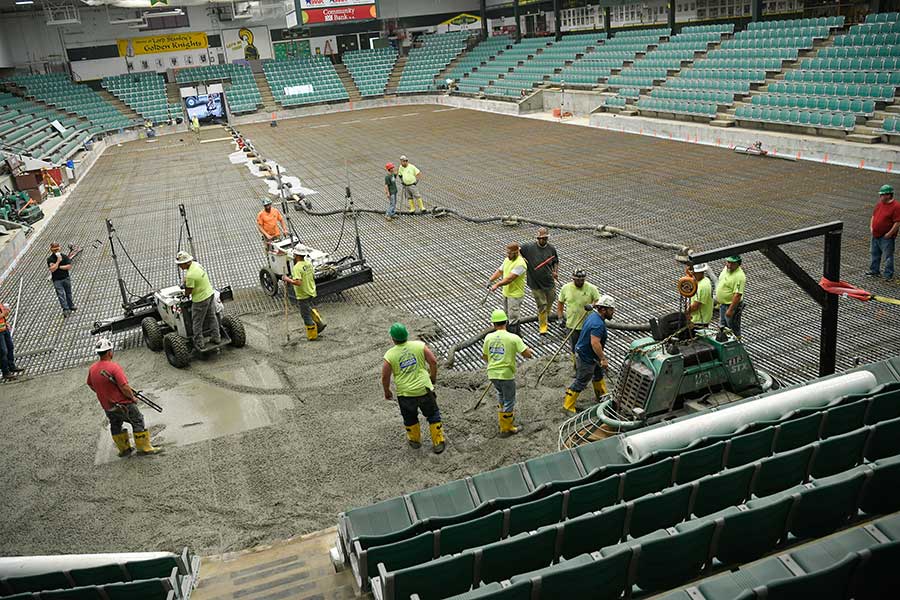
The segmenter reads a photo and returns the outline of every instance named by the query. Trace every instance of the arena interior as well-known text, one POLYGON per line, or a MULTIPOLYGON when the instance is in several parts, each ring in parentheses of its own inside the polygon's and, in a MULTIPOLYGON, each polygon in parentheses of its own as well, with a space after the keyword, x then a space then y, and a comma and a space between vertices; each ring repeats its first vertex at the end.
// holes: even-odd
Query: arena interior
MULTIPOLYGON (((660 598, 675 600, 894 598, 900 579, 900 292, 891 259, 900 213, 893 196, 900 153, 900 5, 894 1, 712 0, 677 2, 446 0, 240 0, 0 0, 0 351, 0 461, 0 599, 453 599, 660 598), (429 395, 417 396, 421 434, 405 425, 396 400, 409 385, 385 353, 420 342, 435 356, 434 396, 441 415, 429 419, 429 395), (483 340, 497 329, 517 332, 530 352, 515 360, 513 406, 486 373, 483 340), (530 269, 520 314, 497 314, 517 277, 507 247, 531 245, 546 234, 559 259, 530 269), (580 269, 601 299, 563 308, 585 313, 574 330, 557 318, 557 295, 580 269), (546 264, 557 273, 547 314, 537 305, 530 278, 546 264), (398 165, 396 215, 388 219, 387 163, 398 165), (270 237, 258 219, 270 209, 284 214, 283 230, 270 237), (721 295, 737 269, 747 282, 734 290, 735 321, 721 295), (315 281, 313 297, 303 295, 294 264, 308 264, 315 281), (213 326, 198 338, 195 317, 204 306, 213 326), (689 316, 716 298, 709 320, 689 316), (217 294, 199 300, 205 277, 217 294)), ((427 377, 430 353, 412 362, 427 377)))

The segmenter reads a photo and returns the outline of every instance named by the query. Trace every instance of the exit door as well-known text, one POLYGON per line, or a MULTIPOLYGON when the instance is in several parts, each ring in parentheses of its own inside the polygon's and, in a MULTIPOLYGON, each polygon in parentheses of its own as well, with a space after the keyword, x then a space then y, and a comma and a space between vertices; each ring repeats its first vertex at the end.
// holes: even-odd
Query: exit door
POLYGON ((348 51, 359 50, 358 37, 355 33, 351 35, 338 35, 337 38, 338 53, 342 54, 348 51))

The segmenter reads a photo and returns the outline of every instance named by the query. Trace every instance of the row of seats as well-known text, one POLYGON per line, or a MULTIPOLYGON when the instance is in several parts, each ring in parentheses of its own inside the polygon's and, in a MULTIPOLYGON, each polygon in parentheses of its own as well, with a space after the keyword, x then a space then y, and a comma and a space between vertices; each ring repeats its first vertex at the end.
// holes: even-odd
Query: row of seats
POLYGON ((900 13, 894 12, 890 12, 886 13, 874 13, 866 16, 865 23, 892 23, 900 21, 900 13))
POLYGON ((837 130, 850 131, 855 127, 856 118, 853 114, 824 112, 815 110, 797 110, 761 108, 754 106, 741 106, 736 109, 735 116, 738 120, 791 125, 837 130))
POLYGON ((17 85, 25 89, 28 96, 38 99, 64 112, 86 118, 103 131, 113 131, 137 125, 87 85, 77 84, 71 81, 66 74, 60 73, 15 76, 11 80, 17 85))
POLYGON ((884 121, 881 129, 884 133, 892 135, 896 135, 900 134, 900 118, 896 117, 886 117, 884 121))
POLYGON ((276 102, 285 107, 333 101, 348 100, 349 96, 330 59, 326 57, 310 56, 297 59, 274 61, 268 60, 263 62, 263 69, 269 86, 276 102), (309 86, 311 91, 304 93, 286 93, 300 86, 309 86))
MULTIPOLYGON (((869 398, 846 397, 835 402, 832 408, 794 413, 783 422, 763 423, 758 430, 748 427, 739 435, 699 440, 688 449, 656 453, 637 464, 611 464, 601 445, 589 444, 475 476, 349 512, 341 519, 341 537, 350 551, 355 570, 367 567, 369 552, 380 552, 375 548, 400 544, 420 534, 457 525, 462 532, 477 535, 476 520, 491 512, 521 506, 527 515, 534 512, 529 504, 557 492, 567 492, 566 515, 571 518, 589 510, 598 510, 615 502, 632 500, 649 493, 659 492, 674 483, 681 484, 717 473, 723 468, 731 469, 805 446, 812 450, 821 438, 825 440, 816 453, 822 464, 808 472, 809 459, 803 466, 802 481, 810 471, 813 476, 829 475, 835 466, 844 465, 849 468, 862 458, 861 438, 872 436, 868 458, 874 461, 899 450, 900 437, 891 445, 891 437, 900 432, 900 389, 883 389, 869 398), (858 430, 850 440, 840 436, 850 430, 858 430), (833 453, 847 457, 834 460, 833 453), (874 431, 867 427, 878 423, 874 431)), ((721 491, 714 491, 702 505, 701 512, 718 510, 716 498, 730 498, 721 491)), ((764 477, 761 489, 772 489, 795 480, 800 472, 795 470, 787 482, 764 477)))
POLYGON ((838 28, 843 27, 845 20, 845 16, 840 16, 778 20, 750 22, 747 27, 748 31, 775 29, 782 29, 800 27, 821 27, 838 28))
POLYGON ((728 106, 734 104, 734 96, 728 93, 720 92, 685 90, 658 88, 651 91, 651 97, 656 98, 683 100, 698 102, 712 103, 721 106, 728 106))
POLYGON ((651 47, 660 46, 660 37, 671 33, 667 28, 656 30, 644 30, 616 33, 614 37, 570 65, 550 77, 550 82, 556 84, 595 86, 602 79, 610 79, 613 70, 620 70, 618 77, 622 78, 615 84, 624 87, 646 87, 648 76, 630 75, 624 64, 630 62, 635 63, 638 54, 646 54, 651 47))
POLYGON ((751 105, 781 108, 794 108, 802 110, 811 110, 849 113, 871 117, 875 109, 875 101, 821 96, 817 97, 811 96, 792 96, 769 94, 760 94, 751 97, 751 105))
POLYGON ((851 98, 871 99, 889 102, 893 102, 896 89, 892 86, 846 84, 824 84, 784 82, 775 82, 767 85, 767 92, 777 94, 819 96, 833 96, 851 98))
POLYGON ((359 91, 362 97, 376 96, 384 94, 389 76, 397 60, 397 51, 392 47, 384 48, 352 51, 344 53, 342 59, 359 91))
POLYGON ((900 33, 864 34, 858 34, 848 33, 847 35, 835 37, 835 46, 859 46, 882 45, 893 45, 900 44, 900 33))
POLYGON ((175 80, 179 83, 206 83, 220 81, 230 81, 230 86, 225 89, 231 113, 236 114, 254 112, 262 105, 261 95, 250 67, 242 64, 222 64, 183 68, 177 71, 175 80))
POLYGON ((833 46, 820 49, 817 54, 817 58, 887 58, 891 57, 896 58, 900 57, 900 46, 896 45, 882 45, 878 46, 870 45, 864 46, 833 46))
POLYGON ((141 116, 144 120, 148 120, 155 124, 162 123, 178 118, 183 118, 184 114, 179 104, 168 104, 164 77, 156 72, 141 72, 104 78, 101 82, 102 87, 121 100, 141 116))
POLYGON ((398 93, 405 93, 435 91, 437 87, 434 80, 442 70, 465 49, 470 35, 468 31, 463 30, 439 34, 425 35, 421 40, 422 46, 411 49, 397 89, 398 93))
POLYGON ((36 104, 14 95, 0 92, 0 143, 21 151, 25 154, 56 164, 61 164, 79 149, 93 135, 102 131, 102 129, 78 118, 66 115, 49 107, 36 104), (62 135, 50 123, 57 120, 66 130, 62 135))
POLYGON ((464 56, 448 74, 448 77, 458 82, 462 83, 462 79, 475 68, 477 68, 493 59, 499 53, 506 49, 512 42, 508 36, 504 35, 500 36, 493 36, 481 41, 464 56))
MULTIPOLYGON (((556 524, 545 525, 442 558, 392 570, 380 562, 373 589, 378 600, 406 598, 414 592, 421 598, 445 598, 448 591, 437 586, 452 586, 462 598, 503 598, 503 587, 489 585, 508 580, 512 585, 599 560, 625 552, 631 555, 618 570, 620 582, 615 590, 584 595, 593 598, 617 598, 636 586, 642 594, 661 592, 696 578, 704 571, 719 570, 758 559, 780 545, 823 536, 857 518, 860 511, 869 516, 900 510, 900 498, 890 493, 900 482, 900 456, 893 455, 861 466, 863 447, 851 451, 855 459, 842 460, 841 450, 845 439, 861 436, 865 431, 839 435, 822 455, 808 446, 738 468, 729 469, 689 484, 675 485, 658 494, 645 495, 632 502, 578 515, 556 524), (837 456, 840 460, 835 466, 826 463, 837 456), (769 488, 767 478, 779 484, 769 488)), ((569 577, 571 587, 585 585, 584 579, 569 577)))
POLYGON ((187 598, 196 584, 199 574, 200 558, 192 555, 185 548, 180 555, 170 553, 159 557, 119 561, 95 566, 47 572, 35 575, 0 578, 0 597, 12 599, 37 599, 39 594, 41 600, 148 600, 172 598, 187 598))
POLYGON ((805 59, 801 65, 801 69, 808 70, 849 71, 895 71, 900 69, 900 46, 897 46, 898 50, 898 57, 867 57, 845 58, 818 58, 805 59))
POLYGON ((864 85, 886 85, 895 87, 900 86, 900 71, 884 72, 844 71, 795 70, 786 73, 785 81, 796 82, 827 83, 836 83, 864 85))
POLYGON ((644 111, 660 112, 707 117, 711 119, 715 118, 718 111, 718 104, 695 101, 655 98, 643 98, 637 101, 637 109, 644 111))

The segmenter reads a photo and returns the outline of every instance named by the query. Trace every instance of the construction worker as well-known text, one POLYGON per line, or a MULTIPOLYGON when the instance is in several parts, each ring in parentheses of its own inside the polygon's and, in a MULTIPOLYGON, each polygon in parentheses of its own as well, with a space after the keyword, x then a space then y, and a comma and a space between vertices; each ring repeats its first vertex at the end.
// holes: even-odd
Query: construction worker
POLYGON ((421 212, 425 212, 425 206, 421 195, 417 187, 418 182, 423 178, 423 175, 417 167, 408 161, 408 159, 405 155, 400 157, 400 165, 398 172, 405 196, 408 200, 410 213, 416 212, 416 208, 414 200, 418 200, 419 208, 421 212))
POLYGON ((11 328, 8 321, 11 311, 8 305, 0 302, 0 370, 2 370, 2 380, 8 381, 16 379, 19 373, 25 371, 16 365, 14 351, 14 346, 11 333, 11 328))
POLYGON ((313 303, 317 295, 314 274, 314 267, 306 258, 308 250, 299 246, 292 250, 293 256, 293 263, 291 276, 283 275, 282 280, 287 284, 293 285, 301 316, 306 328, 307 340, 312 341, 317 339, 319 334, 325 329, 326 325, 322 320, 319 312, 313 303))
POLYGON ((883 275, 885 280, 891 280, 894 275, 894 259, 895 243, 897 235, 900 230, 900 204, 894 200, 894 188, 890 185, 883 185, 879 191, 879 200, 874 209, 870 222, 871 241, 870 246, 870 267, 866 274, 875 277, 881 277, 882 259, 884 264, 883 275))
POLYGON ((707 263, 700 263, 693 266, 691 270, 693 277, 697 284, 697 290, 690 300, 691 303, 688 309, 688 315, 692 323, 699 326, 703 326, 707 325, 711 322, 713 313, 713 300, 712 287, 710 279, 706 276, 709 270, 707 263))
POLYGON ((534 297, 538 312, 539 334, 544 335, 548 334, 548 318, 556 293, 556 282, 558 278, 558 267, 559 261, 557 251, 549 242, 549 233, 547 228, 541 226, 538 230, 535 242, 526 244, 521 248, 521 254, 527 263, 526 279, 534 297))
POLYGON ((613 317, 616 303, 614 298, 605 294, 593 303, 594 311, 585 320, 575 349, 576 359, 576 373, 573 382, 566 390, 563 407, 566 413, 574 415, 577 398, 587 385, 592 380, 596 399, 599 401, 607 392, 605 377, 605 372, 608 367, 608 362, 604 352, 607 341, 607 329, 605 322, 613 317))
POLYGON ((50 246, 50 255, 47 259, 47 263, 51 274, 51 278, 58 300, 63 311, 63 317, 68 317, 76 308, 73 301, 70 274, 72 264, 67 255, 63 254, 59 243, 53 242, 50 246))
POLYGON ((493 273, 487 285, 492 292, 502 287, 503 301, 503 308, 509 318, 507 329, 512 333, 519 335, 519 324, 526 280, 522 275, 526 274, 527 262, 519 253, 519 246, 516 242, 506 245, 506 258, 499 269, 493 273))
POLYGON ((144 418, 137 406, 133 391, 129 385, 122 367, 113 360, 113 345, 107 338, 100 338, 94 346, 99 359, 90 367, 86 383, 95 393, 108 418, 111 433, 120 457, 128 456, 134 449, 130 442, 128 432, 121 426, 126 422, 131 424, 135 445, 139 454, 156 454, 162 450, 151 445, 149 432, 145 426, 144 418))
POLYGON ((381 377, 385 400, 392 400, 390 381, 393 374, 397 395, 397 399, 407 435, 409 447, 416 449, 421 448, 421 437, 418 413, 420 410, 429 422, 433 453, 440 454, 445 450, 445 439, 443 433, 441 416, 434 391, 437 369, 437 362, 433 353, 423 341, 408 341, 408 331, 402 323, 394 323, 390 328, 389 333, 394 345, 384 356, 381 377))
POLYGON ((278 209, 273 207, 272 202, 270 198, 262 198, 262 204, 263 208, 257 215, 257 226, 263 240, 267 243, 278 240, 283 236, 287 235, 284 218, 278 209))
POLYGON ((199 118, 195 115, 190 118, 190 127, 193 132, 199 136, 200 128, 199 118))
POLYGON ((387 173, 384 180, 385 191, 388 202, 388 207, 385 214, 386 221, 392 221, 396 213, 396 206, 398 189, 397 188, 397 169, 393 162, 388 162, 385 166, 387 173))
POLYGON ((726 265, 719 277, 716 288, 715 298, 719 306, 720 325, 728 328, 737 336, 741 336, 741 317, 744 306, 743 298, 745 293, 746 277, 741 267, 742 258, 737 255, 726 258, 726 265))
POLYGON ((583 324, 588 314, 585 310, 585 306, 593 304, 600 296, 598 288, 592 284, 586 281, 586 272, 582 269, 577 269, 572 276, 572 281, 562 286, 557 299, 557 319, 560 324, 564 323, 569 332, 570 346, 574 361, 575 348, 583 324))
POLYGON ((201 351, 205 350, 204 332, 209 332, 211 341, 215 345, 221 344, 221 337, 216 316, 214 302, 214 290, 204 269, 196 262, 190 254, 184 251, 179 251, 176 257, 176 263, 184 272, 184 296, 190 296, 192 301, 191 308, 193 343, 195 351, 201 351))
POLYGON ((514 412, 516 397, 516 355, 520 354, 528 360, 533 356, 532 350, 526 346, 522 338, 507 331, 507 314, 502 310, 498 309, 493 311, 491 318, 495 331, 485 337, 483 345, 483 358, 487 365, 487 375, 497 393, 498 405, 498 418, 500 437, 508 437, 521 431, 522 427, 514 425, 514 412))

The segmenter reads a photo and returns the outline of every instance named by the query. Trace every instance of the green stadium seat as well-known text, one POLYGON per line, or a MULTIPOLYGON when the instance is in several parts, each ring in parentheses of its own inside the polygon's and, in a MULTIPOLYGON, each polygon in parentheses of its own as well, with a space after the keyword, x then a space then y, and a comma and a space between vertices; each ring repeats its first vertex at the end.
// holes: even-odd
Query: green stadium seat
POLYGON ((85 586, 62 590, 54 590, 41 592, 40 598, 50 600, 105 600, 104 596, 101 592, 99 587, 95 586, 85 586))
POLYGON ((382 541, 376 539, 382 536, 392 535, 398 532, 406 530, 411 526, 412 522, 403 497, 397 497, 368 506, 353 510, 346 513, 351 528, 351 533, 354 538, 372 538, 372 541, 383 543, 390 543, 388 540, 382 541))
POLYGON ((449 483, 412 493, 409 496, 415 510, 417 518, 421 520, 432 517, 454 516, 469 512, 475 508, 475 504, 472 498, 466 480, 458 480, 449 483))
POLYGON ((525 533, 481 547, 477 552, 480 552, 480 580, 485 583, 498 582, 508 579, 514 575, 546 567, 554 561, 558 526, 544 528, 532 534, 525 533))
POLYGON ((466 592, 472 587, 474 572, 474 553, 464 552, 455 556, 442 558, 389 573, 385 572, 379 574, 383 600, 408 599, 414 592, 422 600, 435 600, 466 592))
POLYGON ((740 579, 729 572, 701 581, 697 587, 705 600, 734 600, 741 596, 748 589, 763 585, 769 581, 790 577, 794 575, 778 558, 772 557, 741 568, 738 572, 740 575, 740 579))
POLYGON ((761 458, 771 455, 776 431, 776 427, 768 427, 762 430, 734 437, 727 442, 725 453, 725 461, 726 467, 731 468, 751 463, 761 458))
POLYGON ((729 565, 751 562, 769 553, 787 534, 788 519, 794 502, 794 498, 786 498, 769 505, 735 513, 724 517, 716 545, 716 558, 724 564, 729 565))
POLYGON ((434 541, 435 533, 427 532, 414 537, 393 543, 365 549, 360 557, 360 568, 365 563, 366 570, 360 572, 364 580, 366 576, 371 577, 378 573, 382 567, 388 572, 396 571, 408 567, 423 563, 434 558, 434 541))
MULTIPOLYGON (((801 494, 791 524, 791 532, 795 537, 802 538, 820 537, 838 528, 857 512, 857 499, 867 476, 863 473, 856 473, 849 477, 841 477, 814 482, 813 488, 801 494)), ((748 501, 748 506, 752 508, 757 503, 762 503, 769 500, 769 498, 748 501)))
POLYGON ((872 432, 871 439, 866 450, 866 459, 872 461, 900 454, 900 418, 887 420, 875 424, 872 432))
POLYGON ((128 574, 120 564, 109 564, 93 567, 74 569, 70 570, 69 574, 76 586, 93 586, 124 581, 128 579, 128 574))
POLYGON ((548 497, 528 502, 514 505, 509 510, 509 535, 515 535, 524 532, 535 530, 545 525, 557 523, 562 519, 563 503, 563 493, 557 492, 548 497))
POLYGON ((531 491, 526 481, 520 465, 516 464, 479 474, 472 477, 474 486, 482 502, 497 499, 512 499, 521 498, 528 495, 531 491))
POLYGON ((671 457, 645 466, 630 469, 624 474, 623 499, 628 500, 634 499, 649 493, 661 490, 669 486, 672 480, 674 461, 671 457))
POLYGON ((714 523, 709 523, 689 531, 680 532, 670 536, 662 537, 642 543, 636 557, 637 564, 635 582, 643 593, 647 593, 663 591, 690 580, 698 576, 706 564, 711 553, 710 548, 716 527, 714 523))
POLYGON ((793 600, 800 597, 816 598, 820 600, 842 600, 848 596, 852 576, 860 560, 859 554, 850 554, 836 564, 816 572, 773 581, 766 585, 762 594, 769 600, 793 600))
POLYGON ((47 573, 29 576, 13 577, 6 578, 4 581, 9 588, 13 593, 38 592, 45 590, 50 590, 73 587, 71 582, 64 572, 60 571, 55 571, 47 573))
POLYGON ((854 527, 820 540, 815 543, 800 548, 789 553, 791 560, 802 568, 805 572, 809 573, 826 569, 834 565, 849 554, 869 549, 879 544, 880 540, 876 538, 863 527, 854 527))
POLYGON ((875 461, 872 465, 872 474, 864 490, 864 495, 860 502, 860 509, 867 514, 883 514, 900 510, 900 496, 896 492, 900 487, 900 456, 895 456, 875 461))
POLYGON ((868 425, 897 418, 900 417, 900 390, 894 390, 873 395, 870 400, 870 404, 866 415, 865 422, 868 425))
POLYGON ((894 542, 877 545, 871 548, 858 568, 856 575, 856 584, 853 590, 853 597, 857 600, 880 600, 884 596, 884 591, 896 587, 897 576, 896 568, 900 561, 900 542, 894 542))
POLYGON ((149 579, 136 581, 110 584, 101 587, 108 600, 171 600, 176 597, 177 583, 169 579, 149 579))
POLYGON ((753 465, 746 465, 741 467, 724 471, 718 474, 705 477, 698 481, 698 487, 693 506, 693 515, 704 516, 742 503, 750 496, 750 485, 757 468, 753 465))
POLYGON ((717 473, 722 469, 725 446, 725 442, 719 442, 711 445, 682 453, 676 457, 675 474, 674 482, 678 484, 696 480, 706 475, 717 473))
POLYGON ((628 535, 635 538, 648 534, 659 529, 663 529, 674 526, 689 517, 690 502, 694 487, 693 485, 683 485, 662 491, 661 493, 648 495, 630 502, 631 512, 628 535))
POLYGON ((832 437, 822 442, 814 444, 816 450, 810 472, 811 476, 815 478, 822 478, 846 471, 861 463, 863 459, 863 453, 870 430, 867 428, 832 437))
POLYGON ((474 600, 490 598, 490 600, 530 600, 532 595, 532 586, 530 580, 525 580, 509 586, 505 587, 498 583, 492 583, 458 595, 452 596, 452 600, 474 600))
POLYGON ((500 511, 495 511, 484 516, 441 528, 438 532, 439 537, 440 555, 444 556, 460 552, 464 550, 497 541, 502 538, 504 525, 504 514, 500 511))
POLYGON ((173 570, 177 573, 187 574, 186 565, 182 565, 174 555, 138 561, 130 561, 123 564, 132 580, 165 578, 170 576, 173 570))
POLYGON ((594 513, 586 514, 576 518, 570 518, 563 523, 563 540, 560 553, 562 557, 570 558, 586 553, 594 552, 606 546, 613 545, 622 539, 624 530, 627 512, 625 505, 619 505, 594 513))
MULTIPOLYGON (((594 561, 589 555, 582 555, 575 559, 521 577, 532 577, 536 575, 540 577, 540 599, 565 598, 617 598, 626 591, 628 584, 628 568, 632 558, 632 549, 623 550, 594 561)), ((518 581, 520 576, 512 578, 514 582, 518 581)))
POLYGON ((783 452, 760 462, 759 469, 753 484, 753 494, 758 497, 768 496, 788 489, 805 482, 808 476, 810 464, 814 451, 813 445, 783 452))
POLYGON ((524 463, 535 488, 548 484, 564 485, 567 489, 572 482, 579 480, 584 476, 579 472, 572 450, 562 451, 530 459, 524 463))
POLYGON ((778 425, 774 447, 774 451, 778 453, 801 447, 816 441, 819 437, 819 433, 823 418, 823 414, 820 410, 809 415, 798 418, 792 418, 778 425))
POLYGON ((842 434, 861 428, 864 424, 865 415, 868 408, 868 400, 865 399, 831 408, 825 412, 825 421, 821 436, 823 439, 842 434))

